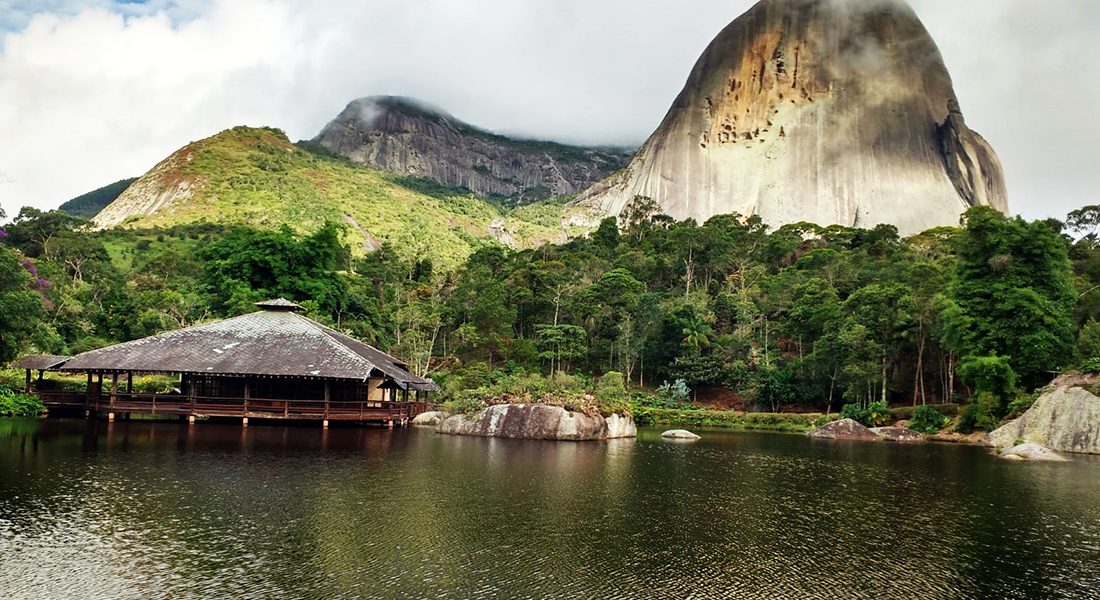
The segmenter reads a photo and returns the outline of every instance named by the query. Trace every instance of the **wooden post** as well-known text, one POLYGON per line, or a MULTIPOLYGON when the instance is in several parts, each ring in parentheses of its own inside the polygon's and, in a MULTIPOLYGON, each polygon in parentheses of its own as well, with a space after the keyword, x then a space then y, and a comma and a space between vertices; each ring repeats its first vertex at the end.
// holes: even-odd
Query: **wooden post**
POLYGON ((194 376, 186 377, 187 385, 186 385, 189 403, 189 423, 194 424, 195 397, 195 391, 194 387, 195 385, 194 376))
POLYGON ((114 412, 118 391, 118 372, 112 372, 112 379, 109 403, 108 421, 114 421, 114 412))
POLYGON ((133 372, 128 370, 127 375, 127 393, 132 395, 133 391, 133 372))
POLYGON ((330 382, 327 380, 325 380, 324 385, 324 408, 323 427, 326 428, 328 427, 328 423, 330 406, 330 382))
POLYGON ((31 391, 32 371, 30 368, 26 369, 25 388, 25 393, 29 395, 31 391))
POLYGON ((243 391, 243 400, 244 404, 243 411, 244 420, 243 424, 247 425, 248 410, 250 395, 250 381, 247 379, 245 379, 243 391))

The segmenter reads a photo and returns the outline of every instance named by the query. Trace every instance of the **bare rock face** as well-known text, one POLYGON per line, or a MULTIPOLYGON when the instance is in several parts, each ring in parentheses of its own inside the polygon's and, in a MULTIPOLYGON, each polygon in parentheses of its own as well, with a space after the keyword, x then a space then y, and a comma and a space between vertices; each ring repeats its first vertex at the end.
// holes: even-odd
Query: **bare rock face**
POLYGON ((1001 165, 987 142, 967 127, 938 48, 914 12, 901 0, 763 0, 724 29, 699 58, 684 88, 660 125, 624 172, 589 189, 576 200, 600 213, 616 215, 638 195, 654 199, 665 213, 677 219, 693 218, 700 222, 718 214, 758 215, 773 227, 802 221, 869 228, 881 223, 894 224, 904 236, 940 225, 958 225, 960 214, 973 205, 989 205, 1005 213, 1009 209, 1001 165))
POLYGON ((822 439, 879 440, 879 436, 863 425, 856 421, 851 419, 842 419, 827 424, 807 433, 808 437, 822 439))
POLYGON ((147 216, 162 210, 171 210, 174 204, 184 204, 194 196, 205 183, 201 177, 193 175, 182 175, 185 166, 194 159, 194 150, 188 147, 171 155, 129 186, 122 194, 93 217, 91 221, 94 228, 103 229, 114 227, 119 225, 132 216, 147 216))
POLYGON ((312 141, 355 162, 402 174, 430 178, 448 186, 467 188, 478 195, 533 200, 576 193, 624 166, 630 158, 628 154, 617 150, 577 147, 548 142, 517 140, 494 134, 463 122, 441 110, 407 98, 379 96, 354 100, 312 141))
POLYGON ((1061 452, 1092 454, 1100 454, 1100 398, 1082 387, 1064 386, 1055 388, 1039 397, 1029 410, 1020 417, 989 434, 990 442, 998 448, 1011 448, 1019 441, 1042 445, 1061 452))
POLYGON ((491 406, 473 415, 451 415, 442 420, 437 431, 444 434, 521 439, 584 441, 636 437, 636 426, 631 418, 615 415, 606 418, 568 411, 561 407, 539 404, 506 404, 491 406))

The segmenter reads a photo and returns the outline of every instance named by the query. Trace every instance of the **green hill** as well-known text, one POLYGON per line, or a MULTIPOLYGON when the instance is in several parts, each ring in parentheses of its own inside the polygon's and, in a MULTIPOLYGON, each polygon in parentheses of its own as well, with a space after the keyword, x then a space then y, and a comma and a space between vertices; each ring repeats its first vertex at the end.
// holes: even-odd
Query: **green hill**
POLYGON ((92 220, 97 227, 165 227, 193 223, 239 223, 271 228, 287 225, 299 232, 313 231, 328 220, 346 224, 347 238, 355 253, 366 253, 387 242, 398 254, 414 257, 430 256, 444 269, 456 267, 477 247, 494 241, 518 247, 533 247, 580 231, 565 231, 560 224, 564 203, 552 201, 510 210, 474 196, 467 191, 445 188, 435 183, 359 166, 291 143, 282 131, 268 128, 237 127, 185 146, 150 170, 92 220))

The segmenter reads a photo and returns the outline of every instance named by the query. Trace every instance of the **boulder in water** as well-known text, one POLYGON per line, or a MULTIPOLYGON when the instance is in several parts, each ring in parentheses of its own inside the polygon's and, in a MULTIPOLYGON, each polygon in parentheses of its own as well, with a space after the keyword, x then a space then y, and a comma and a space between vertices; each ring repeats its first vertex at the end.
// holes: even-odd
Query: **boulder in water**
POLYGON ((636 427, 631 417, 615 415, 607 418, 599 415, 593 416, 567 410, 561 407, 542 404, 503 404, 489 407, 473 415, 460 414, 448 416, 440 422, 437 432, 444 434, 521 439, 559 440, 582 441, 636 437, 636 427))
POLYGON ((1013 447, 1003 452, 1001 456, 1006 459, 1015 460, 1019 459, 1031 461, 1066 462, 1066 459, 1047 447, 1033 443, 1024 443, 1013 447))
POLYGON ((662 433, 661 437, 665 439, 687 441, 694 441, 702 438, 698 435, 686 430, 680 429, 676 430, 669 430, 662 433))
POLYGON ((855 420, 849 419, 842 419, 827 424, 807 433, 808 437, 822 439, 876 440, 881 439, 875 433, 855 420))
POLYGON ((1100 397, 1081 387, 1064 385, 1042 394, 1027 412, 1019 418, 990 433, 990 440, 993 445, 1001 449, 1016 446, 1018 441, 1032 442, 1060 452, 1100 454, 1100 397))

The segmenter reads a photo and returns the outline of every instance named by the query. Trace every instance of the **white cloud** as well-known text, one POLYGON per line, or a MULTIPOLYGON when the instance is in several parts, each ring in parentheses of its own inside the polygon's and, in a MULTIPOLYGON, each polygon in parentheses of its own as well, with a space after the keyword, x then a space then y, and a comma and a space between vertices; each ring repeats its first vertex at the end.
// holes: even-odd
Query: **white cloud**
MULTIPOLYGON (((657 126, 702 49, 723 26, 751 5, 751 0, 696 0, 688 5, 660 0, 556 0, 552 2, 505 0, 371 0, 363 3, 340 0, 155 0, 144 5, 118 5, 106 0, 0 2, 0 30, 16 28, 0 42, 0 168, 0 204, 11 214, 24 204, 50 208, 73 196, 124 177, 139 175, 180 146, 237 124, 281 126, 294 139, 311 137, 352 98, 373 94, 404 94, 435 103, 461 118, 495 130, 582 143, 639 143, 657 126)), ((956 0, 912 0, 943 49, 969 122, 992 142, 1007 166, 1013 207, 1029 216, 1059 216, 1085 201, 1100 181, 1093 144, 1100 128, 1090 109, 1100 98, 1097 81, 1100 59, 1088 50, 1100 20, 1100 4, 1089 0, 975 0, 961 10, 956 0)))

